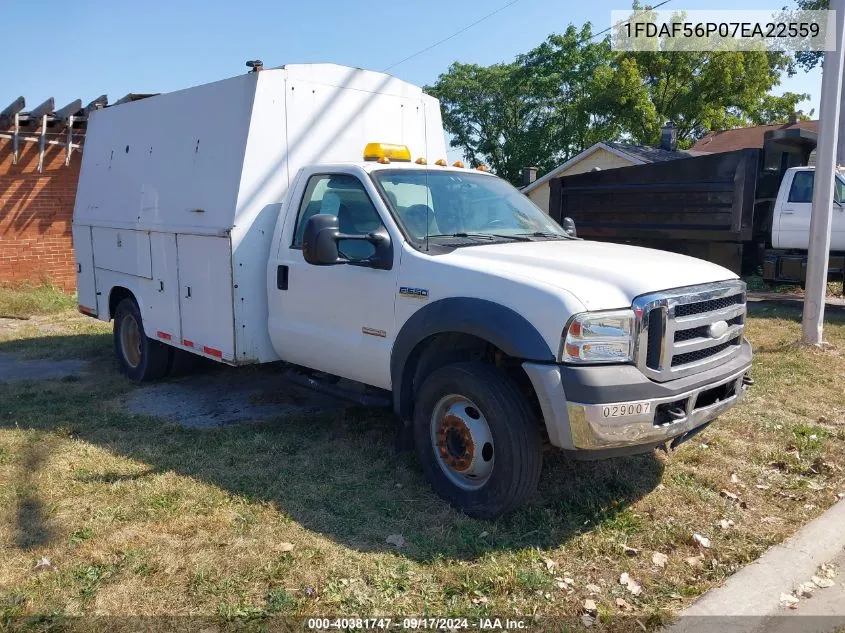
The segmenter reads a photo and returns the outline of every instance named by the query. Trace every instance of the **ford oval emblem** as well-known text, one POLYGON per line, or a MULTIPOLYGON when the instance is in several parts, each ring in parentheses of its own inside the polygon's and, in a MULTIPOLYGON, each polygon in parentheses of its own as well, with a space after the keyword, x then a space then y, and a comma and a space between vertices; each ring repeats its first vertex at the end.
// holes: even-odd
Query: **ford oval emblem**
POLYGON ((708 328, 708 335, 712 338, 716 339, 721 337, 727 333, 729 327, 727 322, 722 320, 712 323, 708 328))

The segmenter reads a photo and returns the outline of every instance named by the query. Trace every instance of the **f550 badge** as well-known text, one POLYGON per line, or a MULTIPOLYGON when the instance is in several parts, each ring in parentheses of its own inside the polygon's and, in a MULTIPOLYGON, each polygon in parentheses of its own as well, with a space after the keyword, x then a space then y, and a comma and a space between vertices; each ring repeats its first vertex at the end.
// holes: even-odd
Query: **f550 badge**
POLYGON ((408 287, 400 287, 399 292, 400 296, 419 299, 427 300, 429 296, 429 292, 428 289, 408 287))

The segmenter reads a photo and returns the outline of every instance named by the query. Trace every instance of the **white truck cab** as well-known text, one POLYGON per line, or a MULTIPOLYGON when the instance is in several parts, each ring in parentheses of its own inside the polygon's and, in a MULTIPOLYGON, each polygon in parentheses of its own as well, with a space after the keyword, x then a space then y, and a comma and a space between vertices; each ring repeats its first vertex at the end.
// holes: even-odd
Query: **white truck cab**
MULTIPOLYGON (((785 173, 780 185, 773 212, 771 246, 777 249, 793 249, 805 251, 809 248, 810 225, 815 169, 811 166, 789 168, 785 173)), ((845 251, 845 178, 838 172, 835 177, 831 229, 831 252, 845 251)))
POLYGON ((383 74, 329 65, 294 65, 255 73, 94 112, 89 123, 73 225, 81 311, 114 324, 116 360, 121 371, 137 380, 162 379, 184 354, 196 354, 232 365, 284 361, 316 385, 342 377, 388 397, 397 415, 400 438, 414 445, 431 484, 441 496, 472 516, 495 517, 527 501, 539 483, 544 440, 578 458, 593 459, 646 451, 689 438, 738 401, 750 384, 751 349, 744 337, 745 287, 730 271, 705 261, 654 250, 580 240, 561 228, 508 183, 482 170, 448 165, 438 103, 418 88, 383 74))

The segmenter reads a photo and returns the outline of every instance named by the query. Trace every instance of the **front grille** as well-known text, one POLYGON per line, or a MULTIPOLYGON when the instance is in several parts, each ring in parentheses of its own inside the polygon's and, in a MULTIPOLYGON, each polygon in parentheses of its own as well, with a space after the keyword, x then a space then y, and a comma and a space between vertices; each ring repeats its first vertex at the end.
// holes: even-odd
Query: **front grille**
POLYGON ((663 336, 663 320, 659 313, 663 310, 660 308, 656 308, 649 317, 648 337, 647 366, 655 366, 659 361, 662 348, 663 336))
MULTIPOLYGON (((706 325, 684 330, 679 330, 675 332, 675 342, 679 342, 708 336, 708 331, 709 325, 706 325)), ((727 321, 728 325, 741 325, 744 321, 744 317, 742 314, 727 321)))
POLYGON ((745 284, 739 280, 690 287, 638 297, 632 306, 639 317, 637 341, 637 367, 653 380, 664 381, 703 371, 732 358, 739 351, 743 333, 745 313, 745 284))
POLYGON ((696 362, 717 354, 733 345, 739 345, 741 341, 741 337, 737 337, 729 341, 702 350, 698 350, 673 356, 671 362, 672 367, 696 362))
POLYGON ((675 317, 681 317, 724 309, 733 305, 745 303, 744 293, 740 293, 733 296, 710 300, 687 304, 676 305, 675 312, 675 317))

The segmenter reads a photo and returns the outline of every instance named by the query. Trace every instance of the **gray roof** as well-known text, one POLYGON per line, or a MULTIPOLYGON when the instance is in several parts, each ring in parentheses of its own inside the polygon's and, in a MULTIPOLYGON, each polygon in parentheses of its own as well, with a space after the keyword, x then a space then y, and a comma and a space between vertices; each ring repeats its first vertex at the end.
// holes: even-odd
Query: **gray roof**
POLYGON ((689 157, 685 151, 669 150, 649 146, 605 141, 605 144, 649 163, 666 161, 689 157))

